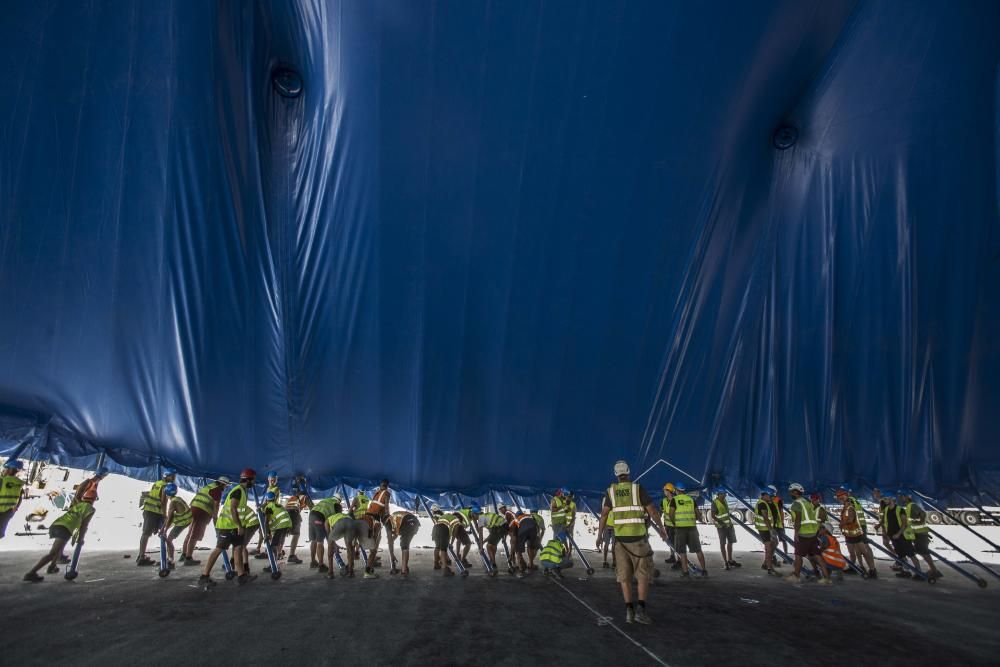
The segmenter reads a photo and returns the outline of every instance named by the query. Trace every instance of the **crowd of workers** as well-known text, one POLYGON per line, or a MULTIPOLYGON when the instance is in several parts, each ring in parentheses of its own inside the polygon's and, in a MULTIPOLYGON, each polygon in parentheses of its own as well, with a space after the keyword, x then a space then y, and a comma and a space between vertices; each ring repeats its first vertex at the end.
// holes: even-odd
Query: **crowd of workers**
MULTIPOLYGON (((250 570, 251 557, 270 560, 265 570, 276 574, 277 560, 296 565, 305 563, 297 555, 304 512, 308 511, 309 567, 333 579, 336 571, 353 578, 357 559, 363 560, 363 577, 375 578, 381 540, 385 538, 393 572, 409 575, 409 547, 421 524, 415 511, 391 511, 389 481, 384 479, 370 497, 362 490, 348 501, 340 495, 313 500, 301 478, 295 480, 286 496, 280 491, 277 473, 269 472, 263 498, 257 498, 255 470, 244 469, 235 483, 226 477, 206 481, 189 504, 178 495, 175 470, 168 468, 143 496, 141 533, 136 565, 151 566, 157 562, 147 556, 148 540, 156 534, 163 542, 167 569, 175 568, 175 541, 187 530, 177 561, 183 566, 201 566, 199 583, 207 588, 216 585, 211 573, 221 555, 227 570, 242 585, 257 578, 250 570), (217 541, 204 563, 193 556, 211 521, 217 541)), ((605 568, 613 567, 624 597, 627 622, 650 623, 645 600, 655 569, 647 531, 653 527, 671 549, 667 562, 684 577, 709 575, 699 536, 697 502, 682 483, 666 483, 660 508, 641 485, 630 480, 629 466, 621 460, 614 465, 615 480, 604 496, 596 543, 605 568)), ((799 581, 804 570, 822 586, 845 573, 860 573, 865 579, 878 577, 869 540, 865 508, 846 486, 836 491, 840 513, 832 517, 818 493, 807 496, 803 486, 794 482, 787 488, 792 500, 787 510, 776 486, 765 487, 753 507, 753 527, 742 525, 765 545, 761 568, 771 574, 782 564, 776 555, 791 542, 794 548, 793 571, 784 578, 799 581), (846 557, 833 530, 835 521, 847 546, 846 557)), ((540 513, 499 505, 486 511, 478 504, 445 512, 436 504, 424 505, 433 524, 434 569, 449 577, 472 566, 467 557, 475 540, 489 575, 496 576, 498 548, 503 547, 509 572, 521 576, 541 566, 545 573, 562 576, 562 570, 572 567, 573 531, 578 509, 571 491, 559 488, 549 502, 552 538, 545 541, 546 526, 540 513)), ((883 547, 896 559, 896 577, 912 576, 899 562, 909 561, 913 570, 929 578, 941 577, 931 556, 926 515, 905 490, 887 496, 875 490, 883 547), (922 571, 918 556, 927 563, 927 574, 922 571)), ((70 541, 82 542, 93 517, 99 482, 108 474, 103 467, 77 487, 67 512, 50 524, 51 549, 24 577, 25 581, 42 582, 39 571, 58 572, 58 564, 68 562, 64 549, 70 541)), ((723 568, 742 567, 732 556, 736 533, 726 489, 718 487, 711 498, 707 518, 717 529, 723 568)), ((23 497, 22 462, 12 459, 5 464, 0 482, 0 538, 23 497)))

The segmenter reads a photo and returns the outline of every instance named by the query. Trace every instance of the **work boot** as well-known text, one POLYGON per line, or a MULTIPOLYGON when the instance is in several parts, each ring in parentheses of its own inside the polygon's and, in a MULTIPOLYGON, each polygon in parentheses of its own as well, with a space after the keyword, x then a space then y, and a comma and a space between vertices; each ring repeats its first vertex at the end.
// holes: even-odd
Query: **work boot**
POLYGON ((677 558, 672 553, 671 556, 665 559, 664 560, 665 563, 669 564, 677 562, 677 558))
POLYGON ((27 582, 37 583, 43 581, 44 577, 39 575, 35 572, 30 572, 24 575, 23 580, 27 582))
POLYGON ((738 568, 742 567, 742 564, 733 560, 729 561, 728 565, 734 568, 738 568))
POLYGON ((364 578, 367 579, 374 579, 378 578, 378 575, 374 572, 373 568, 365 571, 364 578))
POLYGON ((324 573, 328 571, 328 566, 324 564, 319 564, 318 569, 320 573, 324 573))
POLYGON ((209 587, 213 587, 217 585, 217 582, 207 575, 202 574, 198 580, 198 584, 202 586, 209 587))
POLYGON ((70 558, 64 555, 60 555, 58 561, 59 564, 68 564, 72 561, 71 560, 70 558))
POLYGON ((287 562, 291 564, 300 564, 304 562, 299 558, 295 554, 291 555, 287 558, 287 562))
POLYGON ((688 571, 682 571, 680 576, 684 579, 690 579, 690 572, 688 571))
POLYGON ((606 561, 604 562, 603 563, 603 568, 606 569, 610 568, 610 566, 608 562, 606 561))
POLYGON ((626 623, 629 624, 634 623, 636 619, 636 613, 634 607, 627 607, 626 616, 626 623))
POLYGON ((256 559, 266 559, 268 554, 259 552, 254 555, 255 560, 256 559))
POLYGON ((639 624, 649 625, 653 622, 646 612, 645 607, 639 605, 635 610, 634 617, 634 621, 639 624))
POLYGON ((202 562, 201 561, 189 557, 184 559, 183 564, 185 566, 194 566, 198 565, 202 562))
POLYGON ((727 571, 729 571, 731 568, 728 562, 724 565, 724 569, 727 571))
POLYGON ((59 571, 59 567, 57 564, 53 563, 48 566, 46 570, 47 575, 48 574, 57 574, 59 571))
POLYGON ((671 566, 671 570, 679 570, 683 567, 680 561, 677 561, 671 566))
POLYGON ((768 568, 766 572, 770 575, 778 576, 778 573, 772 568, 768 568))
POLYGON ((441 565, 439 562, 435 562, 434 565, 434 570, 439 570, 441 569, 441 565))
POLYGON ((136 562, 137 566, 150 566, 154 565, 154 561, 150 558, 143 556, 139 556, 141 557, 137 557, 136 562))
POLYGON ((868 573, 869 579, 877 579, 878 576, 877 571, 875 568, 871 568, 868 573))
POLYGON ((243 574, 238 577, 237 580, 240 585, 245 585, 243 584, 249 583, 257 579, 257 575, 243 574))
POLYGON ((311 561, 309 566, 311 570, 319 567, 319 563, 318 563, 315 561, 311 561))

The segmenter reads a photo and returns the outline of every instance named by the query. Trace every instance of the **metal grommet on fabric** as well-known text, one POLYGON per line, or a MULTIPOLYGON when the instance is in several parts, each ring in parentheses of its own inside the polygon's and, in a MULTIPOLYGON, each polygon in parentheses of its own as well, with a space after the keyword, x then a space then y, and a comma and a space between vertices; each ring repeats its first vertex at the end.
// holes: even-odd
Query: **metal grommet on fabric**
POLYGON ((789 125, 780 125, 775 131, 772 138, 772 142, 775 148, 782 150, 786 150, 792 147, 797 141, 799 135, 797 128, 789 125))
POLYGON ((272 84, 279 94, 287 98, 296 98, 302 93, 303 85, 302 78, 298 72, 286 66, 282 66, 275 69, 272 73, 272 84))

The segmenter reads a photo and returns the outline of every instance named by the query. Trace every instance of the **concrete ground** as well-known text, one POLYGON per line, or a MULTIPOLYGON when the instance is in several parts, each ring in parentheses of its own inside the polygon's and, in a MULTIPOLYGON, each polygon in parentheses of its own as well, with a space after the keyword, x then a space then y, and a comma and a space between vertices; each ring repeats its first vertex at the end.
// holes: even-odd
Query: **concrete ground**
MULTIPOLYGON (((1000 654, 1000 582, 992 579, 984 591, 950 571, 935 585, 894 578, 885 562, 879 562, 881 579, 865 582, 854 576, 832 587, 785 582, 761 572, 758 554, 742 554, 743 569, 721 571, 719 557, 708 554, 710 578, 682 581, 657 557, 662 573, 651 592, 648 609, 655 623, 649 627, 624 624, 624 609, 612 570, 600 569, 587 581, 582 571, 572 570, 558 583, 535 572, 522 579, 503 574, 487 580, 476 558, 469 577, 447 579, 432 571, 429 551, 415 549, 408 580, 382 570, 379 580, 326 579, 306 565, 284 565, 284 576, 276 583, 265 575, 244 586, 223 580, 209 593, 196 586, 198 567, 180 567, 166 579, 158 579, 155 568, 138 568, 120 552, 85 552, 76 582, 66 582, 60 572, 35 585, 20 580, 40 553, 0 554, 0 593, 7 609, 2 655, 4 664, 176 664, 288 662, 318 664, 381 662, 392 665, 419 664, 582 664, 753 665, 938 664, 995 665, 1000 654)), ((256 572, 267 562, 254 560, 256 572)))

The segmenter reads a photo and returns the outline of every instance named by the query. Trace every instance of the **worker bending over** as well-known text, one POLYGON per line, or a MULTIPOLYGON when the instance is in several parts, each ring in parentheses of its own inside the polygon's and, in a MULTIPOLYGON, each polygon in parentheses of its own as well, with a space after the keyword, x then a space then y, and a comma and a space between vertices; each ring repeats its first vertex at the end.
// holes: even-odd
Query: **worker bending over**
POLYGON ((222 475, 216 480, 212 480, 207 484, 198 489, 191 503, 192 523, 182 549, 181 560, 185 566, 192 566, 200 564, 200 561, 193 558, 193 553, 199 542, 203 539, 206 528, 210 522, 214 525, 218 518, 219 508, 223 492, 231 483, 228 477, 222 475))
POLYGON ((247 508, 248 492, 254 483, 256 475, 255 470, 247 468, 242 471, 238 484, 231 487, 224 495, 215 525, 217 536, 216 546, 210 554, 199 579, 199 584, 203 586, 213 586, 217 583, 209 576, 223 550, 234 548, 233 566, 239 584, 245 584, 257 578, 249 573, 243 545, 248 534, 252 536, 244 519, 247 508))
POLYGON ((142 508, 143 521, 138 554, 136 560, 138 566, 152 566, 155 562, 146 556, 147 543, 150 536, 160 531, 163 523, 167 497, 165 490, 166 485, 174 482, 176 478, 176 471, 172 468, 165 468, 162 473, 162 478, 154 483, 144 498, 142 508))
POLYGON ((36 583, 43 581, 44 577, 37 574, 40 569, 48 565, 47 573, 53 574, 58 572, 58 560, 65 546, 75 534, 75 543, 82 543, 94 513, 94 508, 92 504, 87 502, 80 502, 70 506, 69 510, 51 524, 49 534, 53 541, 50 551, 37 562, 35 566, 24 575, 24 581, 36 583))
POLYGON ((302 516, 303 509, 307 507, 307 496, 305 492, 305 479, 299 476, 293 484, 292 491, 285 501, 284 508, 289 514, 291 525, 288 532, 291 536, 287 563, 294 564, 299 564, 303 562, 296 554, 297 547, 301 532, 302 516))
POLYGON ((697 515, 694 500, 687 494, 685 485, 681 483, 674 483, 676 492, 669 505, 669 517, 674 526, 674 547, 679 555, 682 566, 682 577, 690 577, 689 565, 687 553, 688 549, 697 555, 702 577, 708 576, 704 555, 700 543, 700 538, 697 527, 697 515))
POLYGON ((792 483, 788 489, 794 501, 791 507, 794 529, 795 555, 793 573, 787 575, 785 579, 799 581, 803 558, 807 558, 819 571, 822 577, 818 583, 830 585, 829 573, 826 566, 821 557, 821 551, 817 534, 819 530, 819 523, 815 506, 804 494, 804 488, 799 483, 792 483))
MULTIPOLYGON (((271 552, 276 560, 280 559, 286 536, 292 525, 291 515, 280 503, 280 496, 273 491, 268 491, 265 496, 265 502, 263 513, 266 521, 265 536, 270 542, 271 552)), ((263 571, 270 572, 271 568, 269 564, 263 571)))
POLYGON ((553 575, 562 578, 561 570, 572 568, 573 563, 569 549, 566 545, 565 534, 560 532, 542 548, 539 556, 544 575, 553 575))
POLYGON ((419 528, 420 523, 418 518, 414 513, 404 510, 391 513, 387 534, 390 558, 395 561, 394 548, 395 541, 398 537, 400 543, 400 573, 404 576, 409 575, 409 565, 410 545, 419 528))
POLYGON ((849 569, 848 563, 843 555, 838 541, 833 534, 832 524, 827 522, 820 525, 817 537, 821 551, 821 557, 830 572, 836 576, 838 580, 842 580, 844 572, 854 572, 849 569))
POLYGON ((163 488, 167 498, 167 512, 160 533, 166 544, 169 569, 174 569, 174 541, 184 530, 189 528, 193 521, 192 510, 184 500, 179 496, 176 484, 170 483, 163 488))

